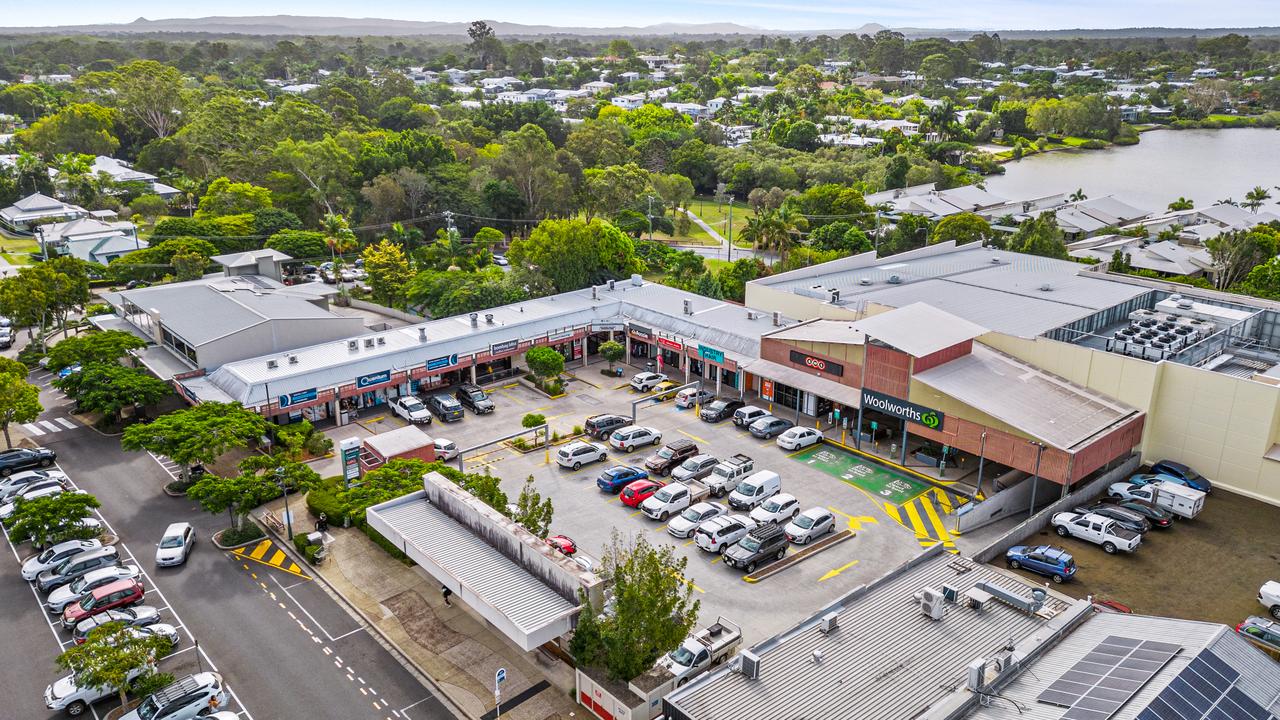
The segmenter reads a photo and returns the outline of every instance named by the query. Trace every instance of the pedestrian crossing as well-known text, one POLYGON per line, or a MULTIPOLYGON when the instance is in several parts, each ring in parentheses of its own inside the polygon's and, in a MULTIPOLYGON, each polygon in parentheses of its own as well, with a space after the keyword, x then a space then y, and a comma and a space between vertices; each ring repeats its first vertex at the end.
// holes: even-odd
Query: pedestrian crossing
POLYGON ((20 426, 33 437, 38 437, 62 432, 79 428, 81 425, 73 420, 63 417, 58 417, 51 420, 39 420, 29 423, 24 423, 20 426))
POLYGON ((916 535, 917 540, 924 549, 941 543, 948 552, 955 554, 960 553, 953 540, 953 533, 947 529, 945 519, 952 511, 969 500, 966 498, 935 487, 903 504, 883 503, 884 510, 889 517, 916 535))
POLYGON ((233 555, 241 559, 272 567, 305 579, 310 579, 296 563, 292 561, 284 551, 275 546, 271 540, 264 539, 251 548, 247 546, 232 551, 233 555))

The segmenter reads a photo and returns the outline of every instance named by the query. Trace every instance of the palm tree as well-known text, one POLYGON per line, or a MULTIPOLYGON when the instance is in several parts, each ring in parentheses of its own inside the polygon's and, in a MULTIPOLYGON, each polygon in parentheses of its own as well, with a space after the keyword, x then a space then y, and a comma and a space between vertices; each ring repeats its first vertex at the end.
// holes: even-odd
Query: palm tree
POLYGON ((786 235, 786 247, 781 254, 785 259, 785 252, 799 243, 809 227, 807 218, 791 207, 785 204, 774 213, 780 230, 786 235))
POLYGON ((345 290, 340 275, 341 265, 339 255, 353 251, 358 245, 355 235, 350 229, 346 220, 343 216, 330 213, 324 216, 321 223, 322 230, 325 235, 325 242, 331 251, 331 259, 333 266, 331 271, 338 285, 339 293, 343 294, 345 290))
POLYGON ((1223 205, 1238 206, 1238 203, 1232 198, 1227 196, 1227 198, 1216 201, 1216 204, 1223 205))
POLYGON ((1081 187, 1079 188, 1068 197, 1071 202, 1080 202, 1086 200, 1087 196, 1081 187))
POLYGON ((1246 200, 1241 203, 1242 206, 1251 210, 1251 212, 1257 213, 1260 208, 1271 196, 1268 190, 1261 186, 1256 186, 1246 193, 1246 200))
POLYGON ((1181 196, 1172 202, 1168 204, 1168 211, 1182 211, 1194 209, 1194 202, 1191 200, 1181 196))

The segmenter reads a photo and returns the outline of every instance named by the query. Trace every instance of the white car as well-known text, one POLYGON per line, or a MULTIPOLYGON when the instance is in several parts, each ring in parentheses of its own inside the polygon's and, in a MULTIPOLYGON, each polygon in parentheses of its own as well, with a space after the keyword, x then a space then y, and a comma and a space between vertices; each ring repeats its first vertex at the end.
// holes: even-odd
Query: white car
POLYGON ((0 500, 30 484, 46 480, 56 480, 61 482, 65 485, 69 482, 69 478, 62 472, 55 470, 36 469, 14 473, 8 477, 0 478, 0 500))
POLYGON ((794 496, 786 493, 778 493, 767 500, 761 505, 750 512, 750 518, 758 524, 764 524, 769 523, 778 524, 795 517, 799 513, 798 501, 794 496))
MULTIPOLYGON (((51 710, 61 710, 72 716, 79 716, 89 709, 89 706, 103 699, 118 697, 118 693, 112 688, 100 688, 82 687, 77 683, 75 675, 71 674, 57 680, 46 688, 44 695, 45 704, 51 710)), ((131 681, 148 671, 155 669, 152 667, 141 666, 131 669, 126 676, 131 681)))
POLYGON ((723 504, 716 502, 700 502, 686 509, 678 516, 670 521, 667 528, 667 532, 674 537, 683 539, 691 537, 702 523, 713 518, 727 514, 727 509, 723 504))
POLYGON ((798 450, 821 442, 823 436, 816 429, 805 427, 792 427, 777 437, 776 444, 781 448, 788 450, 798 450))
POLYGON ((437 460, 447 461, 456 458, 460 451, 460 449, 453 441, 442 438, 435 438, 433 442, 437 460))
POLYGON ((613 448, 632 453, 637 447, 649 444, 654 445, 660 444, 662 436, 658 430, 648 427, 631 425, 617 430, 610 436, 609 443, 613 448))
POLYGON ((416 397, 410 395, 397 398, 391 402, 392 412, 407 421, 414 424, 431 424, 432 416, 428 408, 416 397))
POLYGON ((718 516, 702 523, 694 533, 695 542, 699 548, 706 551, 719 553, 730 547, 758 526, 757 522, 746 516, 740 514, 718 516))
POLYGON ((31 500, 43 497, 49 497, 62 494, 65 490, 59 485, 50 485, 50 486, 34 489, 30 492, 24 492, 16 498, 5 504, 0 506, 0 521, 4 521, 11 518, 16 508, 16 500, 19 499, 31 500))
POLYGON ((22 566, 21 573, 23 579, 27 581, 33 581, 45 570, 55 567, 63 561, 81 552, 101 547, 101 541, 94 539, 92 540, 69 540, 52 546, 37 555, 26 560, 22 566))
POLYGON ((602 444, 580 441, 575 441, 560 448, 556 454, 556 460, 559 466, 577 470, 584 464, 605 460, 607 456, 607 448, 602 444))
POLYGON ((650 372, 643 372, 635 375, 630 382, 630 386, 635 390, 639 392, 648 392, 653 389, 659 384, 668 380, 666 374, 650 372))
POLYGON ((505 255, 496 253, 492 255, 492 259, 494 264, 500 266, 508 266, 509 262, 505 255))
POLYGON ((29 482, 9 490, 0 496, 0 503, 10 503, 21 497, 28 497, 46 488, 55 487, 66 489, 69 483, 63 475, 62 478, 50 477, 33 479, 29 482))
POLYGON ((690 388, 686 388, 675 395, 675 407, 686 409, 707 403, 715 398, 714 393, 706 389, 690 388))
POLYGON ((822 536, 835 530, 835 522, 834 515, 829 511, 820 507, 814 507, 806 510, 796 516, 783 527, 784 533, 790 541, 799 545, 804 545, 822 536))
POLYGON ((169 525, 157 546, 156 557, 156 565, 162 567, 180 565, 185 563, 196 541, 194 529, 188 522, 178 522, 169 525))
POLYGON ((138 578, 141 574, 140 569, 137 565, 125 565, 100 568, 89 572, 70 583, 54 590, 46 600, 45 605, 48 612, 57 615, 62 613, 66 606, 78 600, 86 593, 117 580, 121 580, 138 578))
POLYGON ((666 521, 672 514, 681 512, 691 505, 691 492, 688 486, 680 483, 671 483, 660 488, 655 493, 640 504, 640 510, 649 518, 660 521, 666 521))
POLYGON ((1261 587, 1258 594, 1258 599, 1261 604, 1267 607, 1269 612, 1273 618, 1280 621, 1280 582, 1274 581, 1267 581, 1261 587))

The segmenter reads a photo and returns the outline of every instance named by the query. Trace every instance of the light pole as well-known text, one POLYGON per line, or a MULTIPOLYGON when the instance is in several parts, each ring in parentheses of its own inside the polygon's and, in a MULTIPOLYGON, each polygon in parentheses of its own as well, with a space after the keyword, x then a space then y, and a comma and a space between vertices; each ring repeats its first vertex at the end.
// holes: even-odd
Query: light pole
POLYGON ((649 236, 648 240, 653 241, 652 209, 652 206, 654 197, 651 195, 647 195, 648 207, 648 211, 646 217, 648 221, 649 236))
POLYGON ((1038 482, 1040 478, 1039 473, 1042 455, 1046 447, 1044 443, 1037 441, 1027 441, 1037 446, 1037 455, 1034 472, 1032 480, 1031 496, 1029 512, 1029 518, 1034 514, 1036 493, 1038 482))
POLYGON ((275 470, 276 482, 281 489, 285 502, 285 514, 287 529, 288 540, 293 541, 293 534, 287 489, 284 482, 285 470, 284 466, 278 466, 275 470))

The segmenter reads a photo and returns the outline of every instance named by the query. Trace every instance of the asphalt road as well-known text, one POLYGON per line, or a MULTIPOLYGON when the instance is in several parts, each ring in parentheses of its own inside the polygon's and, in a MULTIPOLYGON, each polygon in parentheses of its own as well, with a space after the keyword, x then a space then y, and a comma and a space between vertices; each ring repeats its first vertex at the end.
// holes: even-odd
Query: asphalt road
MULTIPOLYGON (((146 573, 147 603, 162 608, 162 620, 186 628, 179 654, 163 662, 160 669, 180 675, 216 665, 236 697, 231 707, 247 720, 285 720, 327 717, 414 720, 454 718, 448 710, 315 581, 308 578, 301 561, 298 574, 263 563, 217 551, 208 538, 227 524, 226 516, 212 517, 188 499, 165 496, 161 486, 171 478, 157 460, 145 453, 123 453, 117 437, 106 436, 73 421, 60 394, 46 388, 41 395, 47 411, 35 425, 46 432, 36 440, 58 451, 60 466, 80 488, 96 495, 102 503, 101 513, 146 573), (200 540, 186 566, 158 570, 153 561, 154 546, 170 522, 191 521, 200 540)), ((52 630, 30 587, 17 577, 17 560, 7 547, 0 558, 0 619, 0 647, 7 649, 0 663, 0 687, 6 688, 5 717, 50 718, 40 693, 60 674, 53 662, 67 636, 52 630)), ((47 382, 47 374, 32 372, 32 382, 47 382)), ((115 702, 103 701, 95 710, 104 713, 115 702)), ((31 550, 23 546, 15 554, 24 558, 31 550)))

